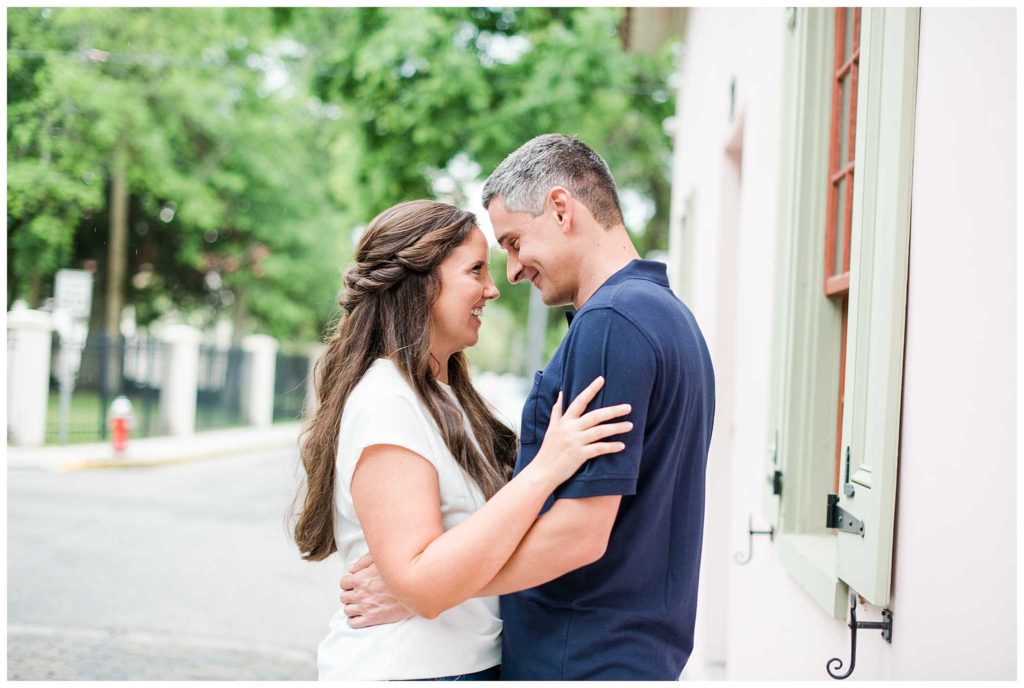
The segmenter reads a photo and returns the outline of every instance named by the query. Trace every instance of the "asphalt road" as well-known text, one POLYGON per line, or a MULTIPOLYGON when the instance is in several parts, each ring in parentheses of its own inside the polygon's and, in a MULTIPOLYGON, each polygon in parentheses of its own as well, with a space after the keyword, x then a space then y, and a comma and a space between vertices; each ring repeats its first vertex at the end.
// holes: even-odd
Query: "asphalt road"
POLYGON ((337 583, 342 568, 336 556, 320 564, 302 561, 285 528, 285 516, 297 479, 294 451, 278 451, 145 469, 95 470, 58 474, 39 471, 8 471, 8 679, 284 679, 316 679, 315 650, 337 605, 337 583))

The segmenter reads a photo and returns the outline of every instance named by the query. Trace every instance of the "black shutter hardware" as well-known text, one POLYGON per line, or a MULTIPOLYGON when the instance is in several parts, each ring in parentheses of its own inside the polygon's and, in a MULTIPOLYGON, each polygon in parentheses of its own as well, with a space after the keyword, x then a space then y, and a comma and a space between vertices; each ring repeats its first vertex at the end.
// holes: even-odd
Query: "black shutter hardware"
POLYGON ((829 493, 827 497, 826 528, 834 528, 840 531, 856 534, 864 537, 864 522, 857 519, 847 512, 838 506, 839 495, 829 493))

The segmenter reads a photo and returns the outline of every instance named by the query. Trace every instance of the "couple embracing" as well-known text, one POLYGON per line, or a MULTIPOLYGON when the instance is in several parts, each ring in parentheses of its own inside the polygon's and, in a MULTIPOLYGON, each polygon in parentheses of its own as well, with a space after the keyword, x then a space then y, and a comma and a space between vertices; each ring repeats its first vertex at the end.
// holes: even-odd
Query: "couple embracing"
POLYGON ((305 428, 300 452, 308 483, 294 537, 305 559, 322 560, 337 551, 350 573, 341 580, 342 603, 318 652, 320 679, 547 680, 677 680, 692 648, 703 523, 705 470, 714 412, 714 379, 708 350, 694 317, 669 288, 664 264, 641 260, 625 229, 616 187, 604 159, 575 137, 551 134, 532 139, 506 158, 483 186, 483 203, 507 259, 509 283, 529 280, 549 306, 572 304, 568 332, 545 369, 537 374, 523 411, 519 439, 474 389, 463 350, 476 344, 487 303, 500 296, 488 272, 488 245, 472 214, 438 202, 412 201, 389 208, 371 222, 361 239, 339 303, 346 310, 316 369, 317 409, 305 428))

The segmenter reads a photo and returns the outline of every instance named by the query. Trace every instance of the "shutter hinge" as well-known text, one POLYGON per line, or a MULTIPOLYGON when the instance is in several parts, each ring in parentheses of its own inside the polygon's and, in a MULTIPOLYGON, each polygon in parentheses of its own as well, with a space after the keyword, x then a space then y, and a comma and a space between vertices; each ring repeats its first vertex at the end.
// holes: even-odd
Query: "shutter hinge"
MULTIPOLYGON (((782 472, 776 468, 772 473, 767 476, 767 481, 772 485, 772 495, 781 496, 782 492, 782 472)), ((773 467, 778 467, 778 430, 774 432, 773 440, 769 450, 773 467)))
POLYGON ((864 522, 857 519, 847 512, 838 506, 839 497, 837 494, 827 494, 826 527, 864 536, 864 522))

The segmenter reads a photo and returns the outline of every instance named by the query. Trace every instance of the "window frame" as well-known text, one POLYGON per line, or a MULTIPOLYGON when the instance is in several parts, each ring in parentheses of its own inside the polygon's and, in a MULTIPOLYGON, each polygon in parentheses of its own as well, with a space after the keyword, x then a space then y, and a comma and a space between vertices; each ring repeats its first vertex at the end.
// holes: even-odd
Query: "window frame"
POLYGON ((825 297, 820 280, 829 195, 821 182, 829 176, 834 68, 834 16, 832 8, 800 8, 786 41, 779 212, 775 306, 776 312, 770 389, 768 454, 764 495, 764 515, 777 528, 780 560, 789 574, 836 620, 846 617, 848 588, 836 574, 836 534, 824 526, 824 496, 834 488, 835 465, 821 458, 835 452, 842 343, 842 309, 839 301, 825 297), (772 480, 775 470, 782 472, 782 495, 773 495, 772 480))
POLYGON ((843 311, 839 300, 824 295, 819 279, 825 238, 821 229, 829 207, 820 182, 829 171, 833 77, 834 19, 833 8, 800 8, 786 41, 782 144, 780 156, 780 211, 777 235, 779 269, 775 278, 776 313, 770 389, 764 513, 776 527, 780 559, 790 576, 835 619, 845 619, 850 585, 871 604, 887 605, 891 575, 905 319, 917 48, 919 9, 865 9, 860 43, 864 66, 861 99, 871 96, 871 109, 860 103, 864 119, 856 134, 855 161, 860 182, 854 197, 851 227, 851 273, 848 316, 849 346, 842 352, 843 311), (842 447, 853 445, 850 481, 856 496, 839 494, 839 506, 866 522, 864 536, 825 528, 826 495, 835 492, 835 466, 821 458, 835 451, 839 374, 841 364, 850 373, 843 392, 842 447), (771 493, 773 471, 782 470, 782 497, 771 493))

